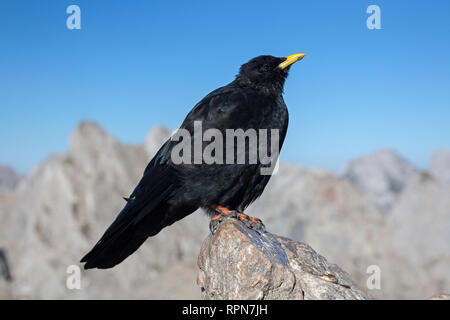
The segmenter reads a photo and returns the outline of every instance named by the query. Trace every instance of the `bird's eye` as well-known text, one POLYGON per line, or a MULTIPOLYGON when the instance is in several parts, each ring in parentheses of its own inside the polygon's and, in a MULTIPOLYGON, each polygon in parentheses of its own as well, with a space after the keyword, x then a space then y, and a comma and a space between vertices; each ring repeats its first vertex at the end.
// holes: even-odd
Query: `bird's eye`
POLYGON ((266 64, 265 63, 262 67, 262 71, 267 72, 269 71, 269 66, 266 64))

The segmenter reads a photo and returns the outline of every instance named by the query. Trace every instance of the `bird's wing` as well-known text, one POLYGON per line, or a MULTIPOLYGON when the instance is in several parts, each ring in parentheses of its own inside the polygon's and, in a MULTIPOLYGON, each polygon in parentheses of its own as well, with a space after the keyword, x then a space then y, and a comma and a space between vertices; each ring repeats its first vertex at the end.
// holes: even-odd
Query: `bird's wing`
MULTIPOLYGON (((226 129, 241 128, 245 130, 248 127, 252 127, 251 120, 257 118, 252 114, 253 110, 249 110, 247 103, 247 98, 243 92, 235 87, 229 85, 217 89, 211 92, 193 107, 184 120, 179 129, 184 129, 188 131, 193 138, 194 132, 194 122, 201 121, 203 131, 213 128, 223 131, 226 129)), ((144 172, 144 175, 155 167, 166 165, 173 166, 179 168, 179 172, 183 170, 183 165, 178 167, 174 165, 171 160, 171 156, 172 148, 180 141, 169 138, 161 147, 157 153, 148 164, 144 172)))
POLYGON ((106 232, 113 232, 122 225, 130 223, 130 222, 135 225, 141 221, 144 217, 153 211, 153 209, 169 196, 179 185, 179 181, 174 168, 168 165, 157 165, 159 166, 154 166, 145 173, 136 187, 128 199, 127 203, 119 214, 116 219, 106 232))

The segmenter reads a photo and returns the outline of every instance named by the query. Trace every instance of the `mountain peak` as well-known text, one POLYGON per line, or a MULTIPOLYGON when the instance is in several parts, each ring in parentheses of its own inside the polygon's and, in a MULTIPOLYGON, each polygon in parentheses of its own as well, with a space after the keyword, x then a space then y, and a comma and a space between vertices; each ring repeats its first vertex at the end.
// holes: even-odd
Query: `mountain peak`
POLYGON ((99 124, 93 121, 83 121, 77 125, 77 126, 74 130, 71 136, 71 147, 77 147, 73 145, 81 141, 88 144, 92 144, 98 142, 102 142, 102 140, 109 139, 109 140, 114 139, 111 135, 104 130, 99 124))
POLYGON ((400 193, 410 178, 417 174, 417 169, 406 160, 399 155, 395 150, 389 149, 382 149, 371 154, 360 157, 349 162, 343 170, 343 177, 349 181, 358 189, 364 192, 373 203, 381 210, 385 212, 390 210, 400 193))

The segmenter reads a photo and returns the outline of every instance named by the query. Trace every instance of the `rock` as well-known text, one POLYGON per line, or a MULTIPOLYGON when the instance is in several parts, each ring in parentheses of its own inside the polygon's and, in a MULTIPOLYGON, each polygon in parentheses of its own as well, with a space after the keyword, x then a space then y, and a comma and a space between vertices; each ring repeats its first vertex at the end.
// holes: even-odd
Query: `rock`
POLYGON ((360 290, 350 278, 348 274, 336 265, 330 263, 306 244, 293 241, 287 238, 276 236, 266 231, 261 233, 248 228, 236 219, 228 218, 221 223, 214 234, 210 234, 204 242, 198 260, 199 271, 197 281, 203 293, 204 299, 238 299, 242 300, 285 299, 309 300, 314 299, 368 299, 367 294, 360 290))
POLYGON ((434 152, 431 159, 429 167, 429 171, 432 176, 437 180, 445 184, 450 185, 450 150, 439 149, 434 152))
POLYGON ((2 189, 10 191, 15 189, 19 182, 21 178, 22 177, 13 170, 13 169, 8 166, 0 165, 0 190, 2 189))
MULTIPOLYGON (((278 173, 272 177, 262 196, 246 210, 247 214, 261 218, 268 229, 277 234, 281 234, 294 240, 308 243, 319 252, 348 272, 356 283, 373 297, 379 299, 397 299, 426 298, 422 290, 431 284, 436 286, 443 281, 438 278, 428 278, 428 283, 424 276, 426 272, 424 265, 419 268, 412 265, 401 253, 401 249, 396 247, 393 240, 394 229, 389 228, 388 216, 375 208, 364 194, 355 189, 348 181, 323 170, 306 170, 297 166, 281 163, 278 173), (381 271, 381 288, 368 290, 367 281, 371 273, 367 271, 375 267, 381 271)), ((449 289, 434 290, 430 295, 442 292, 449 289)), ((432 243, 422 237, 423 242, 432 243)))
MULTIPOLYGON (((245 213, 262 219, 268 229, 277 234, 281 234, 296 241, 306 242, 350 273, 352 277, 361 288, 365 288, 368 275, 366 271, 369 266, 376 263, 389 264, 391 257, 387 258, 387 253, 390 252, 389 235, 385 235, 385 216, 376 209, 362 193, 357 191, 349 182, 323 170, 306 170, 293 165, 289 165, 281 163, 279 171, 270 181, 263 194, 245 213)), ((383 291, 377 290, 369 293, 377 298, 397 296, 395 285, 390 289, 388 283, 390 279, 395 279, 393 283, 398 284, 398 277, 393 273, 387 272, 387 268, 383 268, 386 281, 383 291)))
POLYGON ((388 212, 394 204, 398 196, 408 181, 417 174, 417 170, 409 163, 394 151, 390 150, 380 150, 373 154, 369 155, 353 160, 347 164, 343 171, 343 177, 351 183, 358 189, 365 193, 373 204, 378 208, 384 212, 388 212))

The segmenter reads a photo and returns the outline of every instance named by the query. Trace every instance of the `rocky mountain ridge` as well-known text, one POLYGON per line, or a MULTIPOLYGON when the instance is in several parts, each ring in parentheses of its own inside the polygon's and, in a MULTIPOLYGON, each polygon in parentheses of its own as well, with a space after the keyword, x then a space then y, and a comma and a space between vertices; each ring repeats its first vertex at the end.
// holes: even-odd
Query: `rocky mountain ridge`
MULTIPOLYGON (((13 281, 7 281, 0 276, 0 297, 49 299, 124 298, 154 299, 201 298, 201 294, 195 282, 197 256, 203 241, 208 234, 208 219, 201 212, 197 212, 169 227, 148 241, 132 256, 114 269, 81 271, 81 290, 71 290, 66 287, 68 265, 80 266, 78 260, 95 243, 123 205, 123 196, 128 196, 141 176, 148 161, 169 135, 168 131, 160 127, 149 133, 144 146, 122 144, 93 122, 83 122, 73 132, 68 153, 51 156, 20 181, 14 192, 0 193, 0 249, 4 250, 13 281)), ((282 163, 278 172, 271 180, 261 198, 251 205, 246 213, 262 218, 269 231, 306 243, 348 272, 360 288, 376 298, 426 298, 450 291, 450 277, 445 273, 449 266, 450 202, 450 187, 441 181, 442 163, 438 161, 431 174, 422 173, 408 165, 402 170, 371 170, 385 175, 394 172, 395 179, 389 176, 386 181, 401 181, 401 191, 396 195, 388 214, 382 212, 371 201, 371 196, 355 186, 354 180, 336 176, 324 170, 307 170, 298 166, 282 163), (381 271, 381 288, 369 290, 366 285, 369 266, 377 266, 381 271)), ((361 172, 349 169, 345 172, 361 172)))

